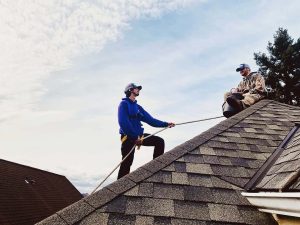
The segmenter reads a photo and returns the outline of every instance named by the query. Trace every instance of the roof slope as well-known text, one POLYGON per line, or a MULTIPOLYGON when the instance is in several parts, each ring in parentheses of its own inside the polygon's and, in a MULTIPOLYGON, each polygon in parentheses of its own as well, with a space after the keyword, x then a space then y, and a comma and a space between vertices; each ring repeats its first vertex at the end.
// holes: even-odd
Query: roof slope
POLYGON ((255 188, 257 190, 294 191, 300 191, 300 178, 299 180, 300 172, 300 130, 298 124, 293 130, 292 136, 290 140, 286 143, 286 147, 280 152, 281 154, 260 182, 255 188))
POLYGON ((184 224, 219 225, 240 224, 267 225, 276 224, 268 215, 260 212, 250 204, 240 193, 243 187, 271 154, 278 146, 300 118, 300 111, 298 107, 294 107, 268 100, 262 100, 253 106, 230 118, 223 121, 209 130, 177 147, 145 165, 128 175, 107 186, 101 190, 62 210, 38 224, 43 225, 49 224, 56 225, 74 224, 79 225, 110 224, 184 224))
POLYGON ((15 163, 0 159, 0 225, 31 225, 51 215, 57 211, 81 199, 82 197, 75 187, 63 176, 15 163))

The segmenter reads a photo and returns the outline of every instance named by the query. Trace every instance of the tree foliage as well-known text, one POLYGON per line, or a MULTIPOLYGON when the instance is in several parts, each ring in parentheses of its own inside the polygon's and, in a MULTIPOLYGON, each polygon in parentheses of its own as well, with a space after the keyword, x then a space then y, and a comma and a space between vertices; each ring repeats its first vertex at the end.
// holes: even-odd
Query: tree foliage
POLYGON ((267 48, 269 55, 260 52, 258 53, 254 53, 254 59, 256 60, 256 64, 260 67, 259 69, 260 73, 264 76, 266 81, 266 85, 271 88, 274 92, 273 98, 278 101, 283 102, 287 104, 300 106, 300 42, 300 38, 295 42, 289 35, 287 30, 280 27, 274 36, 274 43, 269 42, 267 48))

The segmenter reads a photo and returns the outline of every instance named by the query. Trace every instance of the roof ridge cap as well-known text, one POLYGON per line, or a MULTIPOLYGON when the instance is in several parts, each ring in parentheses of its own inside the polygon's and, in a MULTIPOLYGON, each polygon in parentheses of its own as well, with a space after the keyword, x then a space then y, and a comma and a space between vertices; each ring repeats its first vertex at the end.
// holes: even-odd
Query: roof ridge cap
POLYGON ((275 102, 280 105, 291 108, 295 109, 299 109, 300 107, 300 106, 297 106, 291 105, 281 102, 273 100, 275 102))

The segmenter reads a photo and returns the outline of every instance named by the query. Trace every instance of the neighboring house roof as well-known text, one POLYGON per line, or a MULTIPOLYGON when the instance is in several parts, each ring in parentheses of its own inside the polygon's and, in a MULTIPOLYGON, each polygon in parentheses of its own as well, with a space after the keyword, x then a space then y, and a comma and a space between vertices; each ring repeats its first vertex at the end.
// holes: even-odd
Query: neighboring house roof
POLYGON ((57 211, 83 198, 76 188, 63 176, 15 163, 0 159, 0 225, 31 225, 51 215, 57 211))
POLYGON ((207 225, 251 224, 256 225, 269 225, 276 224, 270 215, 260 212, 247 201, 241 194, 244 186, 264 163, 300 119, 300 112, 299 107, 295 107, 268 100, 263 100, 234 116, 221 122, 207 131, 175 148, 143 166, 126 176, 105 187, 101 190, 58 212, 37 224, 40 225, 63 225, 130 224, 168 224, 177 225, 181 224, 192 225, 196 224, 207 225))

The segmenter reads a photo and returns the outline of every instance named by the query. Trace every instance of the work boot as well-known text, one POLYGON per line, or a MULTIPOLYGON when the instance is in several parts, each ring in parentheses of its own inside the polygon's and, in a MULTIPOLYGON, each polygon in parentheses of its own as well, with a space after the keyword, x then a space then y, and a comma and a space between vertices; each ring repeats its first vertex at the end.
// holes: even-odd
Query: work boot
POLYGON ((235 98, 236 97, 230 96, 226 99, 226 100, 228 104, 240 112, 241 111, 245 108, 244 107, 242 101, 235 98))

